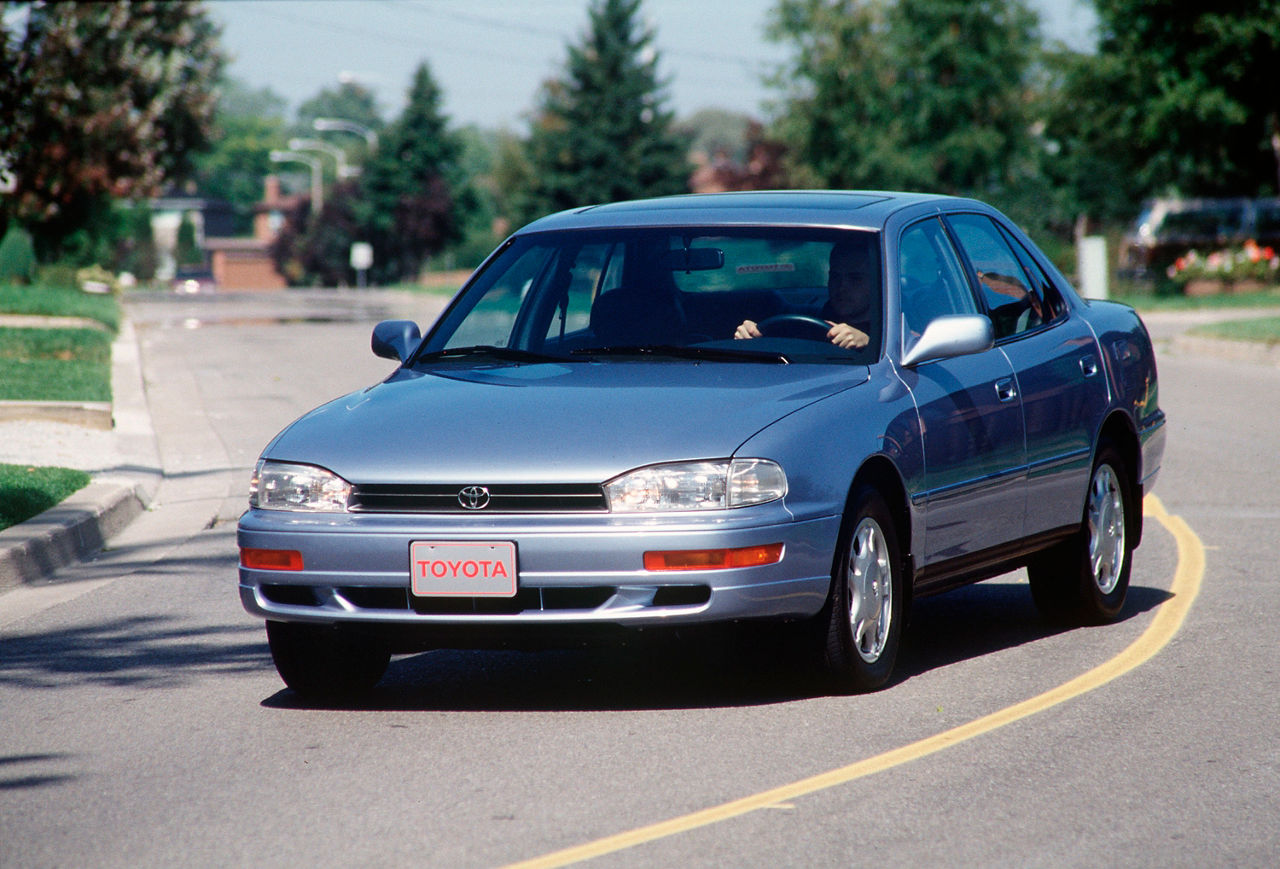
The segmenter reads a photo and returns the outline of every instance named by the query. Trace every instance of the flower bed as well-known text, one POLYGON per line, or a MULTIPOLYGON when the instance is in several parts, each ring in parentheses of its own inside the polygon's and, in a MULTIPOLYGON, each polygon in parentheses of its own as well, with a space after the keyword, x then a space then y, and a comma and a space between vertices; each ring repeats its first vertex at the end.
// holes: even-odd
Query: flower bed
POLYGON ((1223 293, 1257 292, 1280 284, 1280 259, 1272 247, 1260 247, 1255 241, 1247 241, 1239 248, 1220 250, 1204 255, 1193 249, 1177 259, 1167 270, 1168 277, 1188 296, 1202 296, 1223 293))

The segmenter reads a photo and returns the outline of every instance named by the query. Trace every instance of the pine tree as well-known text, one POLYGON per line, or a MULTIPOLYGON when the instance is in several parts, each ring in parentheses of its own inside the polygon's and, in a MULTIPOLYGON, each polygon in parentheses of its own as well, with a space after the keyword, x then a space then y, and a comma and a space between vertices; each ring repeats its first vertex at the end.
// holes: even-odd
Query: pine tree
POLYGON ((460 210, 471 202, 467 179, 462 177, 458 164, 462 149, 440 109, 441 93, 425 62, 416 69, 403 114, 381 134, 378 149, 363 171, 361 201, 355 215, 360 237, 374 246, 373 280, 414 279, 429 256, 460 237, 460 210))
POLYGON ((529 187, 515 204, 521 220, 580 205, 685 192, 690 169, 685 157, 685 143, 672 130, 673 114, 664 107, 665 93, 657 72, 658 56, 652 47, 654 34, 637 20, 641 0, 594 0, 589 10, 589 25, 580 45, 569 46, 564 77, 544 84, 528 145, 529 187))

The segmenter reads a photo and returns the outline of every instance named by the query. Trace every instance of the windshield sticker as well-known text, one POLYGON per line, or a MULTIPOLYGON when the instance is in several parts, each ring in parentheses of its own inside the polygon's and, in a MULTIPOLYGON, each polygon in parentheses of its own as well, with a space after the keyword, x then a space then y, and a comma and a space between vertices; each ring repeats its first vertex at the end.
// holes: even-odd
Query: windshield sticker
POLYGON ((773 264, 745 265, 736 267, 736 273, 740 275, 776 272, 794 272, 796 268, 794 263, 775 263, 773 264))

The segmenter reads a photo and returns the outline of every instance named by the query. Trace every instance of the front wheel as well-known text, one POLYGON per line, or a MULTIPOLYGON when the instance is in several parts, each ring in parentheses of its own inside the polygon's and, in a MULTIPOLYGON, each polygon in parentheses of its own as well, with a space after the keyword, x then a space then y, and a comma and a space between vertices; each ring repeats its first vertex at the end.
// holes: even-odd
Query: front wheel
POLYGON ((267 621, 266 628, 271 654, 278 673, 287 686, 303 697, 322 699, 341 699, 364 693, 378 683, 387 668, 390 658, 389 646, 373 637, 333 626, 267 621))
POLYGON ((1028 567, 1028 576, 1034 601, 1041 613, 1052 620, 1088 624, 1104 624, 1115 620, 1123 607, 1129 583, 1133 545, 1128 523, 1136 510, 1123 459, 1113 447, 1107 446, 1100 450, 1090 480, 1081 528, 1071 539, 1036 558, 1028 567))
POLYGON ((877 690, 885 685, 891 677, 903 630, 905 594, 904 571, 895 524, 882 496, 873 489, 864 486, 854 498, 852 511, 842 531, 833 573, 832 590, 820 620, 824 630, 823 667, 842 689, 860 693, 877 690))

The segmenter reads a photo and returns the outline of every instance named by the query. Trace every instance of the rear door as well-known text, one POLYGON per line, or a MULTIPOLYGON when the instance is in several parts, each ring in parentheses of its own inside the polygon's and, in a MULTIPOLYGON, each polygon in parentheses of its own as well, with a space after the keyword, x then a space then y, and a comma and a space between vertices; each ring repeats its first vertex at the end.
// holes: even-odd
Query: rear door
POLYGON ((1107 388, 1101 358, 1092 332, 1084 322, 1073 316, 1050 280, 1023 245, 994 219, 982 214, 958 214, 947 218, 976 274, 984 305, 996 327, 997 348, 1007 356, 1016 377, 1024 418, 1028 464, 1026 535, 1030 536, 1079 524, 1092 460, 1093 442, 1108 404, 1107 388))

